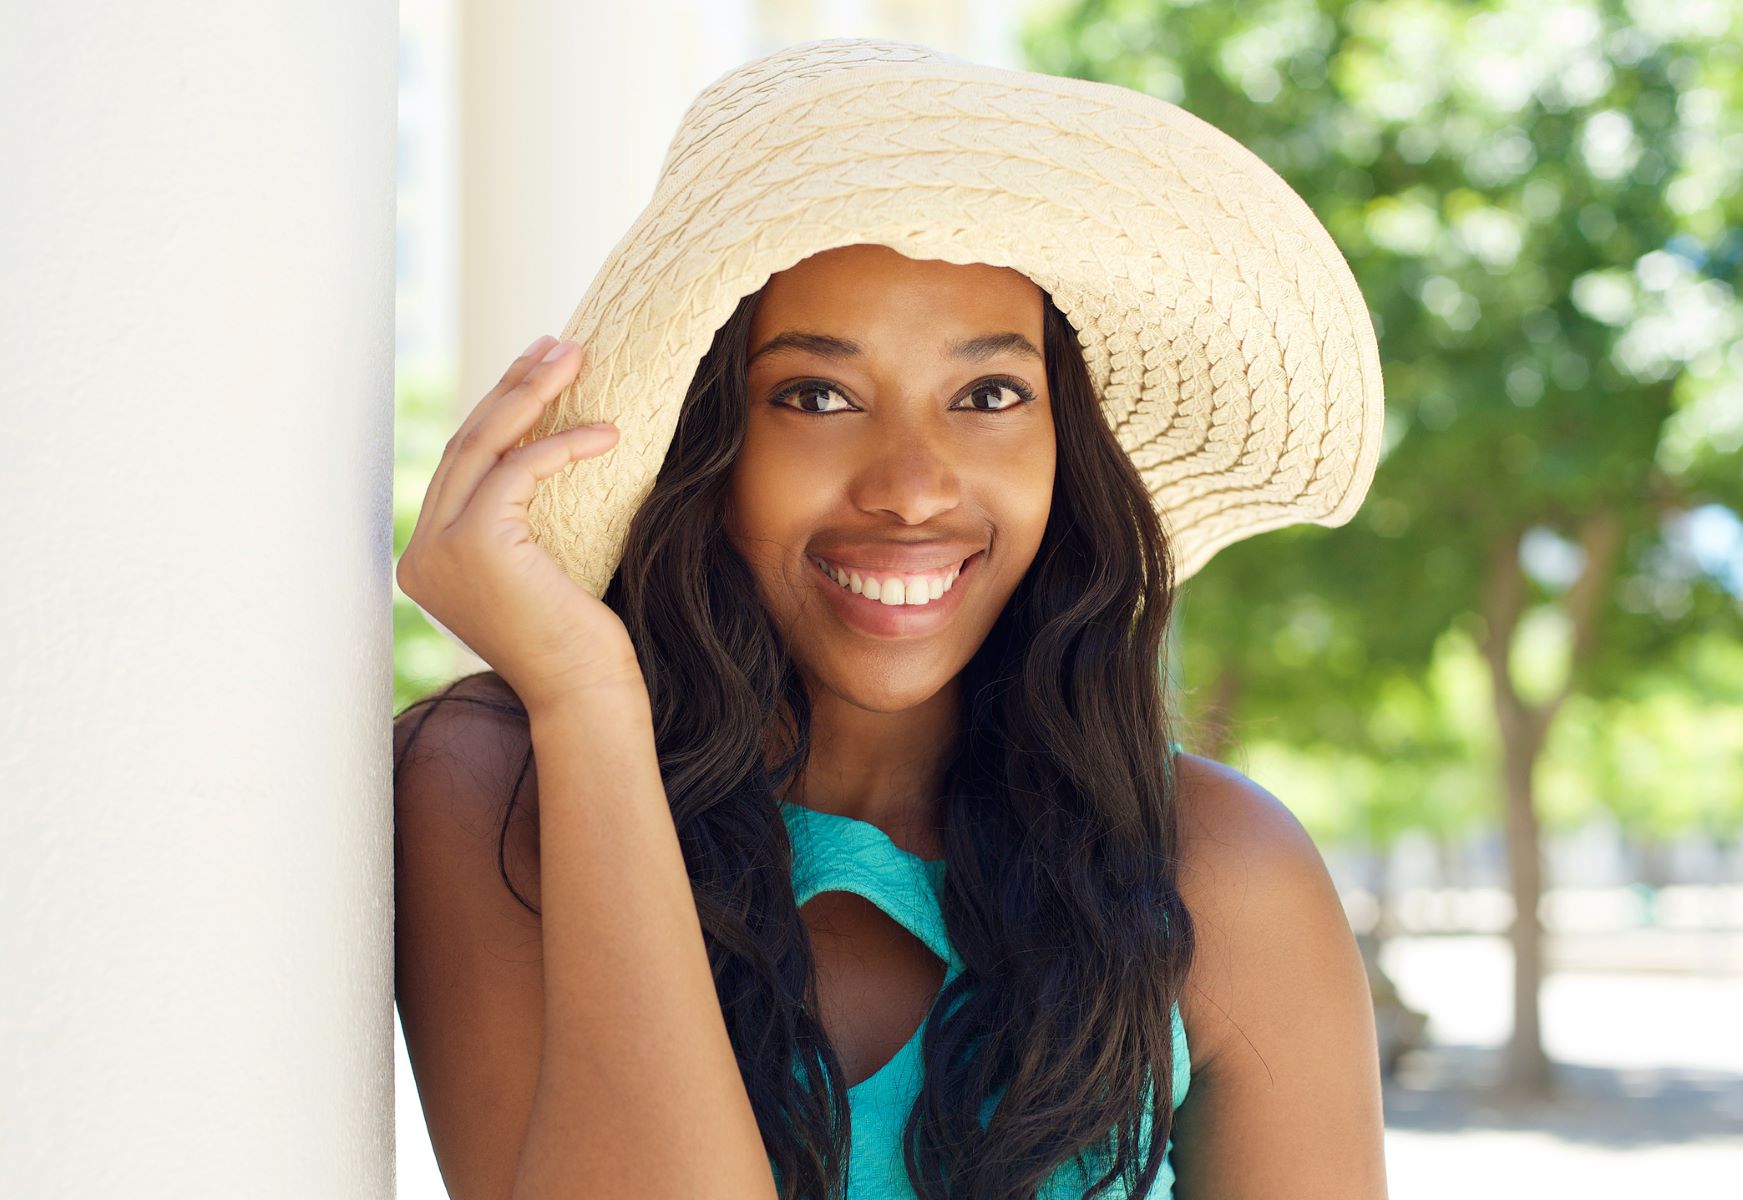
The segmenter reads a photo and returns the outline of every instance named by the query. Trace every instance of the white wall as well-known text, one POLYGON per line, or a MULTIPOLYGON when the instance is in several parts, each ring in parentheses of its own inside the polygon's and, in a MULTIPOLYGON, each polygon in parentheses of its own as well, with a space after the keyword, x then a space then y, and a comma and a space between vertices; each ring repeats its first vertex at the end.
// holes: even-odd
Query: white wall
POLYGON ((6 830, 0 842, 0 1191, 19 1197, 384 1197, 392 1195, 391 812, 388 779, 391 420, 396 12, 381 0, 305 0, 297 5, 85 2, 5 5, 0 46, 0 624, 0 786, 6 830))

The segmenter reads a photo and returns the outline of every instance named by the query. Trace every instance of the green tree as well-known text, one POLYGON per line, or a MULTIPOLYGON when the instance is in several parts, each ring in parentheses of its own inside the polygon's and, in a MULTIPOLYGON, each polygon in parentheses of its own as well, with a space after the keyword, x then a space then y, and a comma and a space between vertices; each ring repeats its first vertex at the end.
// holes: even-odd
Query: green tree
MULTIPOLYGON (((413 531, 430 481, 447 439, 458 425, 454 385, 446 374, 396 378, 396 434, 393 500, 393 553, 396 564, 413 531)), ((432 624, 421 609, 400 591, 396 581, 393 591, 394 663, 394 708, 396 712, 475 665, 470 656, 432 624)))
MULTIPOLYGON (((1242 6, 1160 0, 1078 0, 1037 18, 1025 39, 1035 69, 1131 86, 1177 103, 1251 147, 1309 201, 1348 257, 1379 330, 1389 409, 1385 454, 1364 510, 1346 527, 1280 530, 1226 549, 1182 590, 1182 679, 1218 754, 1235 735, 1341 747, 1382 763, 1410 759, 1410 771, 1387 780, 1417 787, 1470 748, 1442 737, 1403 752, 1393 717, 1449 631, 1463 631, 1487 667, 1496 781, 1516 911, 1514 1013, 1506 1086, 1539 1097, 1553 1090, 1539 1024, 1542 871, 1535 772, 1557 716, 1573 696, 1611 703, 1637 695, 1645 669, 1686 649, 1737 643, 1742 587, 1734 561, 1697 552, 1692 526, 1734 528, 1743 500, 1743 325, 1735 292, 1742 255, 1743 6, 1632 3, 1277 0, 1242 6)), ((1655 779, 1624 776, 1616 791, 1655 792, 1655 779)))

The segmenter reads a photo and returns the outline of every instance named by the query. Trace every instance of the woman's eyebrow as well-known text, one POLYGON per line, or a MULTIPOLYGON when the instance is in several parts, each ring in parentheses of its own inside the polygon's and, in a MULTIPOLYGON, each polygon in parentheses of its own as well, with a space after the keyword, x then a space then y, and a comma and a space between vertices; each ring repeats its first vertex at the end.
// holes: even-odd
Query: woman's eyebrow
MULTIPOLYGON (((766 355, 790 351, 797 351, 835 359, 852 358, 862 354, 862 347, 854 341, 826 334, 789 330, 772 337, 752 353, 747 361, 748 366, 766 355)), ((946 353, 953 357, 979 363, 1003 353, 1016 353, 1043 362, 1043 354, 1022 333, 1007 331, 951 342, 945 347, 946 353)))
POLYGON ((1043 362, 1043 354, 1021 333, 1011 331, 985 335, 952 343, 946 347, 948 353, 957 358, 978 362, 1006 353, 1016 353, 1043 362))
POLYGON ((855 342, 825 334, 789 330, 782 332, 767 341, 750 355, 746 365, 753 364, 763 356, 788 351, 798 351, 829 358, 841 359, 858 356, 863 348, 855 342))

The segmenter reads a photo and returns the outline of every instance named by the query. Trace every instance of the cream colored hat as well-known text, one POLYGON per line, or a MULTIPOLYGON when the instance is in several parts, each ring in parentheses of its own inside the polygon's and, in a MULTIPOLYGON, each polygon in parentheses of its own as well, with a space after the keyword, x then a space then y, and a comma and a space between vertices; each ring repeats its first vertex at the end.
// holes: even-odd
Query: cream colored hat
POLYGON ((1344 525, 1358 509, 1378 463, 1383 417, 1382 377, 1372 322, 1344 257, 1306 203, 1250 150, 1172 103, 1112 85, 981 66, 920 45, 836 38, 789 46, 731 70, 694 99, 668 149, 653 199, 611 252, 562 333, 590 348, 578 375, 528 437, 607 419, 621 429, 617 446, 541 481, 528 511, 532 536, 591 594, 603 595, 620 559, 630 521, 661 469, 693 371, 736 304, 776 273, 821 250, 853 243, 883 244, 913 258, 1011 267, 1047 291, 1075 328, 1108 423, 1144 478, 1171 540, 1180 581, 1233 541, 1290 524, 1344 525))

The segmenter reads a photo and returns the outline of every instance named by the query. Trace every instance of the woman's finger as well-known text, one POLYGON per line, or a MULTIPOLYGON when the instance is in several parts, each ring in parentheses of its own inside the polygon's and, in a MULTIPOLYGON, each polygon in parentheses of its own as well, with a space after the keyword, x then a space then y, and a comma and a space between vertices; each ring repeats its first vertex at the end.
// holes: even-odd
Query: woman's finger
POLYGON ((520 384, 556 339, 547 334, 539 337, 511 363, 498 382, 472 409, 449 440, 433 473, 420 510, 419 524, 423 525, 440 493, 457 448, 469 434, 472 427, 507 393, 520 384))
POLYGON ((524 530, 526 523, 525 511, 534 495, 538 483, 576 459, 599 456, 613 448, 618 440, 618 428, 609 424, 602 426, 582 426, 563 431, 510 450, 499 458, 477 486, 466 512, 479 520, 492 521, 513 511, 516 524, 524 530))
POLYGON ((575 342, 562 342, 552 348, 525 375, 519 383, 482 411, 446 453, 447 467, 429 511, 436 530, 444 529, 457 520, 469 505, 481 479, 525 436, 546 408, 575 376, 581 356, 575 342), (556 358, 548 357, 552 352, 561 350, 556 358))

